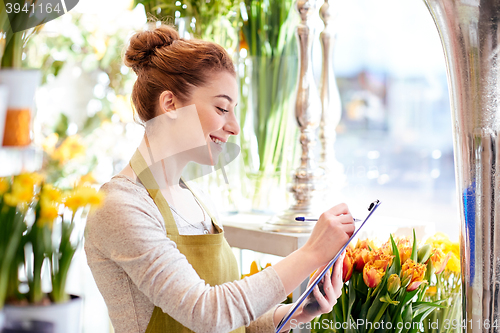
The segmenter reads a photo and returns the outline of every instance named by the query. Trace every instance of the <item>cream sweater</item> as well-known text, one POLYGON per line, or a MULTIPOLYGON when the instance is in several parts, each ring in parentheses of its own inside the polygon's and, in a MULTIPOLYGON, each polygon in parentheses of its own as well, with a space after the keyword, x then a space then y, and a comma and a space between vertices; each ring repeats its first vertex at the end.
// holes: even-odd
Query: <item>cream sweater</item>
MULTIPOLYGON (((107 195, 104 204, 89 215, 86 228, 85 247, 88 263, 98 287, 107 305, 110 317, 116 333, 143 333, 146 329, 155 305, 188 328, 196 332, 228 332, 244 325, 247 332, 274 332, 273 316, 278 304, 286 298, 284 286, 274 269, 270 267, 250 277, 213 287, 205 284, 184 256, 177 249, 176 244, 167 237, 162 216, 145 188, 124 176, 120 175, 114 177, 100 189, 107 195)), ((215 207, 207 195, 191 182, 190 186, 218 219, 215 207)), ((174 211, 173 215, 181 234, 191 234, 188 226, 174 211)), ((193 234, 197 229, 191 228, 193 234)))

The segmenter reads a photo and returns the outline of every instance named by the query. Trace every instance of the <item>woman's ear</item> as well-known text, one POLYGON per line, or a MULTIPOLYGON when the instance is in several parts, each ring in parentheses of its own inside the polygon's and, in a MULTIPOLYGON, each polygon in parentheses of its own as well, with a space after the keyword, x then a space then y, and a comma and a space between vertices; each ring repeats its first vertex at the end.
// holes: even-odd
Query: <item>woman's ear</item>
POLYGON ((166 113, 171 119, 176 119, 177 117, 177 113, 175 105, 175 97, 174 95, 171 91, 167 90, 162 92, 159 98, 159 104, 160 114, 166 113))

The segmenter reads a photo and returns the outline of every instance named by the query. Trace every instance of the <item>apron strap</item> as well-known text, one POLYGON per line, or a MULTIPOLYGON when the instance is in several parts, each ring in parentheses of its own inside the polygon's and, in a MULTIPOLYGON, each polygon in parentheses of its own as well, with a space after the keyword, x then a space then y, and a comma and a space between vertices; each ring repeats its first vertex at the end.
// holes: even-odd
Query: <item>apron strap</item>
POLYGON ((145 187, 157 206, 164 220, 167 235, 171 235, 175 236, 179 235, 176 223, 168 203, 162 194, 157 183, 144 158, 138 149, 137 149, 132 158, 130 164, 133 170, 145 187))

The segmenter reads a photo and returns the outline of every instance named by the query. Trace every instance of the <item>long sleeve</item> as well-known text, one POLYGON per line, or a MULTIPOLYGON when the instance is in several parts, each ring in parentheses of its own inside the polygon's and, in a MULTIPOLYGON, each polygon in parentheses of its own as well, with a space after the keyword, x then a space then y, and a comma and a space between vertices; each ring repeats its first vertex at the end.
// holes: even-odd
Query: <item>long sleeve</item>
POLYGON ((178 251, 175 243, 167 238, 162 217, 145 189, 135 184, 121 180, 114 179, 102 188, 107 195, 104 205, 90 215, 87 222, 85 248, 89 264, 99 288, 107 304, 111 319, 116 332, 143 332, 152 310, 156 305, 185 326, 196 332, 227 332, 242 326, 247 326, 251 333, 251 325, 261 326, 272 325, 268 312, 277 304, 286 298, 285 290, 277 273, 270 267, 251 277, 217 286, 209 286, 201 279, 182 253, 178 251), (268 314, 260 319, 255 324, 250 324, 263 314, 268 314))

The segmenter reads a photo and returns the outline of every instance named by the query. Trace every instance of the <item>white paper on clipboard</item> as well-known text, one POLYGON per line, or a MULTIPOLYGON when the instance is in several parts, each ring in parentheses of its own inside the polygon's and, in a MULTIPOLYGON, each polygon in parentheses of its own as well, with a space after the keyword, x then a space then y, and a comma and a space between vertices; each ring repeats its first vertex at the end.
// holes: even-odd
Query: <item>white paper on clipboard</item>
POLYGON ((329 263, 323 270, 309 286, 306 291, 302 294, 296 303, 292 307, 289 311, 282 319, 279 323, 276 329, 275 333, 278 333, 285 325, 287 323, 298 308, 309 295, 317 284, 321 281, 328 270, 330 269, 350 243, 355 237, 381 203, 378 199, 369 205, 369 213, 361 225, 355 231, 346 243, 329 263))

